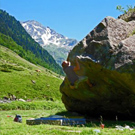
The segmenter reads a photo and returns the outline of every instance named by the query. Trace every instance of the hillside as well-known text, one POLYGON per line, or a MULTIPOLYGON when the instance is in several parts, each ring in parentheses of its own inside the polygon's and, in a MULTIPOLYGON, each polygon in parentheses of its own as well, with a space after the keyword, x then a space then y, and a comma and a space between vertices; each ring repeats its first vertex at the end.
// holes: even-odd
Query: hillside
MULTIPOLYGON (((18 53, 20 56, 33 63, 38 64, 56 72, 60 74, 63 74, 62 68, 58 65, 51 55, 36 42, 31 38, 31 37, 25 30, 22 26, 19 21, 18 21, 13 17, 11 16, 6 12, 2 10, 0 10, 0 32, 5 35, 12 38, 16 43, 18 45, 22 47, 23 51, 19 51, 19 53, 18 53)), ((1 44, 3 45, 4 44, 0 42, 0 44, 1 44)), ((18 46, 16 50, 19 48, 18 46)), ((5 47, 9 47, 9 44, 8 46, 5 47)))
POLYGON ((53 72, 40 66, 35 65, 29 62, 22 58, 14 52, 7 48, 0 45, 0 94, 1 92, 0 97, 1 98, 4 96, 8 97, 8 93, 15 95, 17 98, 30 99, 43 99, 50 100, 48 99, 55 100, 59 100, 61 97, 61 95, 59 91, 59 87, 62 81, 62 79, 60 79, 60 76, 53 72), (36 72, 37 69, 41 71, 42 72, 36 72))

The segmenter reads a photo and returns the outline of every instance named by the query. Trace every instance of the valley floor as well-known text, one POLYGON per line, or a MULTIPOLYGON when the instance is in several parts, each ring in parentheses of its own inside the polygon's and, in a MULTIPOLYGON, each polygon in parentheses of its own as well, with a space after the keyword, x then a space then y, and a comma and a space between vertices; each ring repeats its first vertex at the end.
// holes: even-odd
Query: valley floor
MULTIPOLYGON (((59 108, 55 107, 50 109, 34 110, 13 110, 5 111, 1 110, 0 113, 0 135, 93 135, 91 134, 96 135, 98 134, 103 135, 133 135, 135 134, 135 130, 134 127, 135 123, 130 121, 118 121, 120 122, 112 121, 105 121, 104 119, 103 123, 105 124, 105 128, 103 129, 101 129, 100 124, 100 119, 88 121, 86 125, 76 126, 67 126, 51 125, 47 124, 33 125, 27 125, 26 122, 27 119, 34 118, 47 117, 51 115, 55 115, 59 113, 67 114, 66 110, 63 105, 62 103, 59 102, 60 105, 61 104, 61 108, 59 108), (18 114, 22 116, 22 123, 15 122, 13 121, 16 114, 18 114), (128 129, 128 128, 123 130, 119 129, 119 130, 114 126, 119 125, 125 127, 123 126, 128 125, 134 129, 132 130, 128 129)), ((56 104, 58 104, 58 103, 57 101, 56 104)), ((50 102, 48 105, 51 104, 50 102)))

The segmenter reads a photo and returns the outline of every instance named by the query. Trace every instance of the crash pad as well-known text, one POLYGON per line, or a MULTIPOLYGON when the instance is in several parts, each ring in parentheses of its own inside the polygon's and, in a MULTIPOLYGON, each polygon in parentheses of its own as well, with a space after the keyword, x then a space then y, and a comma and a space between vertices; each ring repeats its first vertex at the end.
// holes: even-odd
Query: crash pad
POLYGON ((48 117, 42 117, 34 119, 35 118, 31 119, 27 119, 26 122, 26 124, 31 125, 47 124, 56 125, 60 125, 64 126, 65 124, 65 126, 72 125, 82 125, 86 124, 86 122, 85 118, 66 118, 62 116, 50 116, 48 117))

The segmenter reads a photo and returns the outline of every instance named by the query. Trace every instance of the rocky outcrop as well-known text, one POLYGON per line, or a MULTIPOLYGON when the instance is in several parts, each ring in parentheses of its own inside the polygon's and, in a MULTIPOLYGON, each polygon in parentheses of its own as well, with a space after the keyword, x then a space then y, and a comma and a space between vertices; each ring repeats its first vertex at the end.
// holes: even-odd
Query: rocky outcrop
POLYGON ((116 115, 120 117, 135 117, 135 84, 134 86, 135 78, 135 34, 132 33, 135 29, 135 20, 127 22, 121 19, 115 19, 111 17, 106 17, 103 21, 99 23, 97 27, 96 27, 81 41, 77 44, 69 54, 67 59, 74 65, 75 63, 75 57, 79 55, 79 62, 82 69, 76 73, 80 76, 88 76, 89 80, 95 85, 90 89, 86 82, 80 83, 77 89, 70 89, 66 76, 60 87, 60 90, 62 94, 62 100, 66 107, 68 111, 73 111, 91 116, 98 116, 102 115, 111 118, 115 118, 116 115))

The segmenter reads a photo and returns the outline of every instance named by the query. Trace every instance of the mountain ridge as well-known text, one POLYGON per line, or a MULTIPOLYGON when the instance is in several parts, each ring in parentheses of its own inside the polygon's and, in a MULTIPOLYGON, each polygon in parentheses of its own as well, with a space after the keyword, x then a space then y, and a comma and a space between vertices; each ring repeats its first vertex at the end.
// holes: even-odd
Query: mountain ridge
POLYGON ((34 20, 27 20, 29 21, 21 22, 22 25, 25 29, 31 36, 36 42, 37 42, 51 54, 58 64, 59 63, 61 66, 62 61, 65 60, 70 50, 72 50, 72 48, 79 42, 75 39, 72 39, 62 35, 62 34, 57 33, 56 31, 47 26, 46 27, 44 26, 40 23, 34 20), (61 53, 62 55, 59 54, 61 53))
POLYGON ((37 40, 36 37, 34 37, 36 33, 36 36, 45 36, 45 35, 41 35, 42 33, 47 35, 46 36, 46 39, 43 38, 45 37, 41 37, 44 44, 39 44, 42 46, 48 45, 50 44, 54 44, 62 47, 71 46, 75 46, 73 45, 77 44, 77 40, 73 39, 67 37, 62 35, 62 34, 57 33, 56 31, 52 29, 48 26, 46 26, 46 27, 42 25, 42 24, 37 21, 33 20, 27 20, 29 21, 21 22, 22 25, 25 29, 32 37, 34 39, 38 42, 38 38, 37 40), (63 41, 64 39, 68 41, 63 41), (41 31, 38 30, 41 29, 41 31), (36 29, 33 29, 34 28, 36 29))

